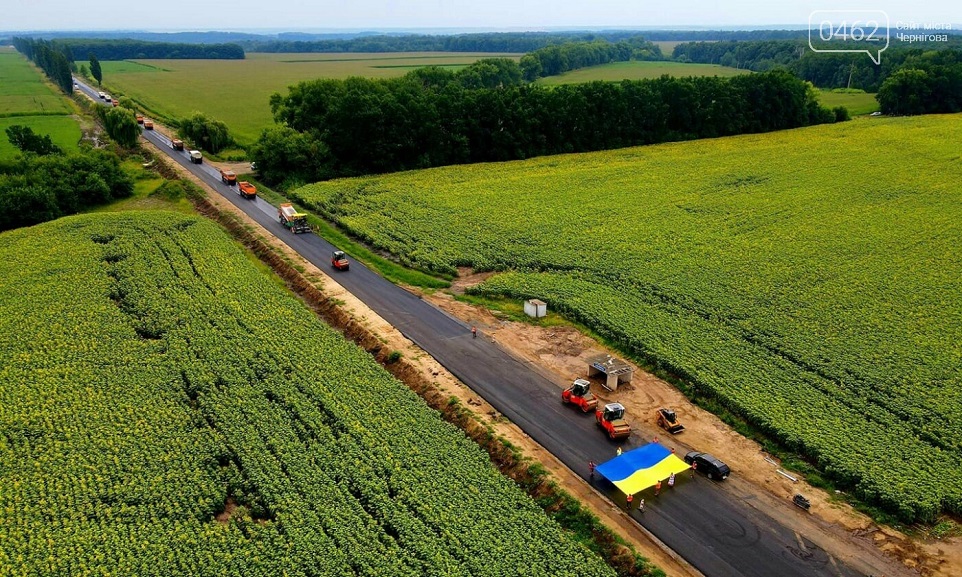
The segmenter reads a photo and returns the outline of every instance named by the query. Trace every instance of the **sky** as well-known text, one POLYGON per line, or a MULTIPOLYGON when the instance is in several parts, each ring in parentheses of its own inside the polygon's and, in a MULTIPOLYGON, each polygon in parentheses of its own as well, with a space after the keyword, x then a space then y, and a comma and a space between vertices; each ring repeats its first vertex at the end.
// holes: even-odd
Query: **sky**
POLYGON ((71 0, 0 0, 0 31, 92 30, 191 31, 217 30, 284 31, 311 31, 431 28, 535 30, 560 27, 598 27, 617 28, 640 27, 755 27, 785 25, 805 26, 813 10, 862 9, 887 11, 893 27, 897 21, 962 25, 962 3, 957 0, 911 1, 903 0, 690 0, 679 2, 660 0, 320 0, 166 0, 155 2, 140 0, 96 0, 90 3, 71 0))

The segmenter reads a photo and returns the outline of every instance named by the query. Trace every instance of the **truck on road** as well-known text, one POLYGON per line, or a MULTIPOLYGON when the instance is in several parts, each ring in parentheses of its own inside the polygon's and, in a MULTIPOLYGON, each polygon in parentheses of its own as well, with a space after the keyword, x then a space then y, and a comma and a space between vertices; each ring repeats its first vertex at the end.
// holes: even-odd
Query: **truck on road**
POLYGON ((254 199, 256 196, 256 187, 247 181, 239 181, 238 184, 238 192, 240 196, 246 199, 254 199))
POLYGON ((203 161, 202 153, 197 150, 191 150, 189 153, 190 158, 190 162, 196 164, 201 164, 203 161))
POLYGON ((225 184, 229 186, 234 186, 237 182, 235 173, 231 170, 224 169, 220 169, 221 180, 225 184))
POLYGON ((305 214, 298 213, 291 203, 281 203, 278 209, 278 219, 281 224, 296 234, 304 232, 311 232, 311 228, 307 222, 305 214))

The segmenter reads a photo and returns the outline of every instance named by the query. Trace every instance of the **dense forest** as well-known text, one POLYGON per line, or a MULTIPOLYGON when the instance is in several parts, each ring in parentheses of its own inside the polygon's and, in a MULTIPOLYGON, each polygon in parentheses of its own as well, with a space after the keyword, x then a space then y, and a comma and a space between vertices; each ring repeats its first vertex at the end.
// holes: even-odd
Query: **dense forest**
POLYGON ((335 177, 431 167, 450 164, 521 159, 541 155, 609 149, 644 144, 768 131, 836 121, 836 113, 819 106, 811 86, 784 71, 734 77, 662 78, 642 81, 598 82, 549 88, 521 82, 518 65, 509 59, 483 60, 456 73, 437 68, 423 68, 396 79, 317 80, 293 85, 286 96, 275 94, 270 102, 278 127, 265 131, 250 152, 262 175, 269 181, 308 182, 335 177))
POLYGON ((59 42, 67 46, 76 54, 86 55, 93 54, 99 61, 106 61, 132 59, 245 59, 244 49, 236 44, 184 44, 149 42, 126 39, 109 40, 81 39, 62 39, 59 42))
POLYGON ((693 42, 676 45, 672 57, 676 61, 715 64, 760 72, 782 67, 822 88, 854 88, 876 93, 886 78, 895 71, 933 53, 946 51, 955 52, 962 50, 962 37, 953 37, 949 43, 933 43, 908 47, 892 47, 885 51, 880 65, 876 65, 862 53, 815 53, 809 47, 807 41, 709 42, 693 42))
POLYGON ((448 35, 411 35, 391 36, 387 35, 365 36, 352 39, 334 39, 310 41, 278 41, 245 45, 250 51, 267 52, 422 52, 428 51, 522 53, 531 52, 543 47, 573 42, 589 42, 602 40, 615 43, 641 37, 641 33, 634 31, 616 31, 612 32, 567 32, 561 33, 527 32, 486 33, 448 35))

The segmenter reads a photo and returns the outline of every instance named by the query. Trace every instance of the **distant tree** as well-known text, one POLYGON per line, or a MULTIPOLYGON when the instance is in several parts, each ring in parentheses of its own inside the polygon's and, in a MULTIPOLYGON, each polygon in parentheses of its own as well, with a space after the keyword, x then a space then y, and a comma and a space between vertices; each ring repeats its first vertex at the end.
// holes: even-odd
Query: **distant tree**
POLYGON ((135 115, 130 109, 118 107, 111 108, 101 108, 98 110, 103 110, 102 117, 106 131, 112 139, 125 148, 131 148, 136 145, 141 132, 140 127, 136 120, 135 115))
POLYGON ((97 82, 100 86, 102 82, 102 71, 100 63, 96 56, 92 53, 89 54, 90 68, 90 73, 97 82))
POLYGON ((221 151, 232 143, 227 126, 223 122, 214 120, 199 112, 195 113, 189 117, 180 121, 178 131, 182 138, 193 142, 202 149, 215 153, 221 151))
POLYGON ((22 125, 11 125, 6 130, 7 138, 13 145, 22 151, 35 153, 42 156, 62 152, 60 148, 52 143, 49 135, 36 135, 30 127, 22 125))
POLYGON ((876 97, 883 113, 897 115, 913 115, 927 112, 926 107, 931 91, 929 84, 929 76, 925 71, 916 69, 901 69, 890 76, 883 82, 876 97))
POLYGON ((78 71, 80 75, 86 78, 90 78, 90 73, 89 69, 86 64, 81 64, 79 67, 78 71))

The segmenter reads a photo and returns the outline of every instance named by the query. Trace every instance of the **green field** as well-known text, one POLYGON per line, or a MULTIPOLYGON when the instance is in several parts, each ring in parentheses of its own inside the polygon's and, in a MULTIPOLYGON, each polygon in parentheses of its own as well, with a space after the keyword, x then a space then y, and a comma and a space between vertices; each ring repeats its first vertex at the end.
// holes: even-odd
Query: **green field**
POLYGON ((361 350, 344 339, 252 263, 233 239, 205 219, 166 212, 136 212, 76 216, 0 235, 0 279, 0 307, 0 573, 7 575, 184 575, 399 576, 448 575, 605 576, 615 574, 600 559, 575 542, 526 495, 491 465, 488 455, 361 350))
POLYGON ((42 73, 23 56, 17 52, 0 52, 0 76, 3 80, 0 84, 0 117, 48 114, 69 114, 70 112, 61 93, 56 92, 48 85, 44 83, 42 73))
POLYGON ((962 192, 961 116, 862 118, 852 122, 779 132, 493 164, 467 165, 314 184, 295 191, 294 197, 403 261, 449 273, 459 266, 505 271, 484 283, 483 291, 518 298, 536 297, 625 347, 637 357, 689 380, 702 393, 709 393, 789 447, 804 454, 841 485, 907 519, 932 519, 939 511, 962 512, 962 192))
POLYGON ((13 125, 24 125, 29 127, 37 134, 49 135, 53 143, 64 150, 76 150, 81 137, 81 131, 76 120, 70 116, 17 116, 0 118, 0 158, 10 158, 20 151, 10 143, 5 132, 6 128, 13 125))
POLYGON ((542 78, 536 82, 547 85, 582 83, 599 80, 608 81, 635 80, 657 78, 663 75, 668 75, 677 77, 694 76, 719 76, 726 77, 749 73, 749 71, 709 64, 682 63, 662 61, 626 61, 575 70, 561 75, 542 78))
POLYGON ((843 106, 847 108, 852 116, 868 114, 879 110, 879 104, 875 97, 875 93, 853 92, 855 93, 837 92, 826 90, 819 90, 819 100, 821 104, 829 108, 833 108, 837 106, 843 106))
POLYGON ((71 112, 64 96, 50 87, 44 80, 43 74, 24 57, 15 51, 5 49, 0 51, 0 125, 0 159, 13 157, 19 152, 9 141, 5 132, 6 128, 13 125, 24 125, 30 127, 35 133, 49 135, 54 143, 65 150, 76 150, 81 134, 78 123, 69 115, 71 112))
POLYGON ((262 130, 273 124, 269 104, 270 95, 275 92, 286 93, 287 87, 298 82, 320 78, 345 78, 352 76, 384 78, 401 76, 417 67, 435 65, 457 69, 480 59, 506 56, 515 58, 519 55, 452 53, 305 54, 266 54, 252 53, 244 60, 156 60, 103 62, 104 83, 112 93, 129 96, 153 113, 163 117, 184 117, 196 111, 204 112, 228 125, 233 136, 243 144, 254 142, 262 130))

